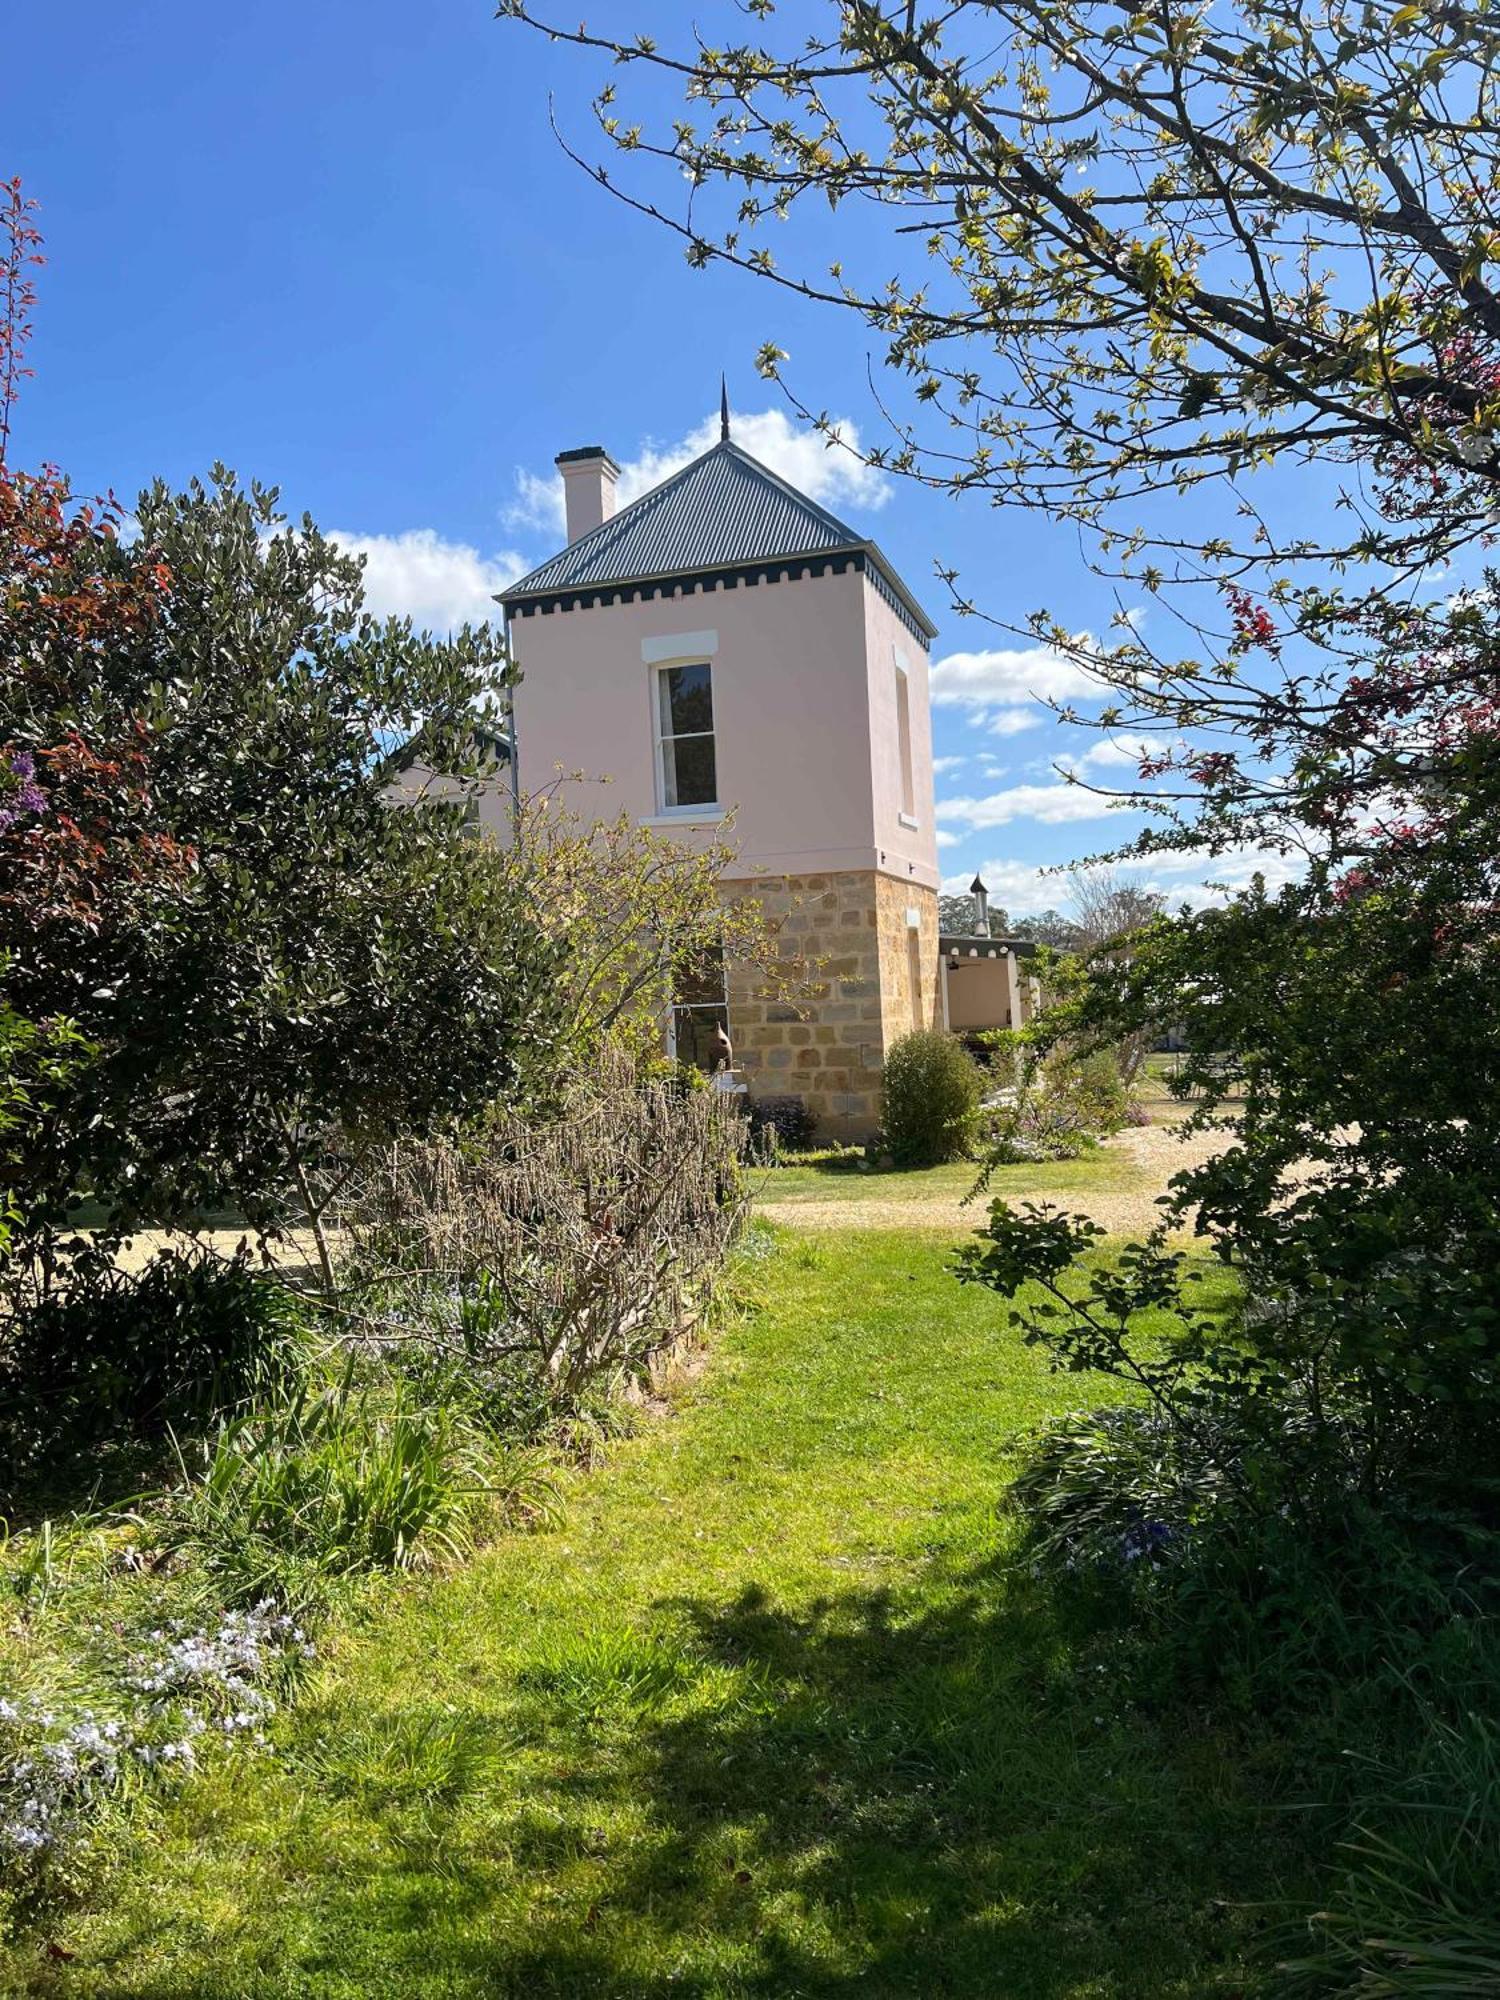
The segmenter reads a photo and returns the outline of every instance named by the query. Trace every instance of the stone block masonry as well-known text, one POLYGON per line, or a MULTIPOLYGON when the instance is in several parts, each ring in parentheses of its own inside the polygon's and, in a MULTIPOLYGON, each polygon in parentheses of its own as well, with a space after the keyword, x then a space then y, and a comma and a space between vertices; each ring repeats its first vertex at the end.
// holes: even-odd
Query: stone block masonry
POLYGON ((794 999, 769 998, 761 969, 737 964, 729 968, 729 1016, 737 1066, 754 1096, 790 1093, 804 1097, 827 1139, 863 1139, 879 1128, 883 1058, 890 1044, 915 1026, 934 1027, 940 1019, 937 892, 872 870, 769 877, 723 883, 725 898, 756 898, 778 928, 784 969, 799 982, 794 999))

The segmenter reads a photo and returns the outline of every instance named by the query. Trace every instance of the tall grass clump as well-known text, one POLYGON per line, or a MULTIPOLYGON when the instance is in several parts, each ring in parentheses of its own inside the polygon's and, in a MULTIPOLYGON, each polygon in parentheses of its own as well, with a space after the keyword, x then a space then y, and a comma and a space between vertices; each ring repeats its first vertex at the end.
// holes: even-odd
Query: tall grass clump
POLYGON ((1451 1719, 1426 1710, 1424 1737, 1407 1762, 1361 1759, 1367 1784, 1354 1809, 1352 1829, 1340 1847, 1323 1905, 1286 1933, 1287 1956, 1279 1966, 1281 1992, 1291 2000, 1322 1995, 1384 1995, 1390 2000, 1481 2000, 1500 1991, 1500 1730, 1493 1715, 1467 1710, 1451 1719))
POLYGON ((183 1457, 183 1485, 165 1510, 163 1544, 189 1554, 234 1602, 274 1593, 294 1603, 317 1597, 334 1578, 459 1560, 470 1552, 481 1517, 504 1505, 542 1499, 546 1485, 533 1454, 501 1446, 462 1411, 417 1402, 392 1385, 357 1387, 344 1382, 302 1392, 280 1404, 223 1420, 195 1454, 183 1457))

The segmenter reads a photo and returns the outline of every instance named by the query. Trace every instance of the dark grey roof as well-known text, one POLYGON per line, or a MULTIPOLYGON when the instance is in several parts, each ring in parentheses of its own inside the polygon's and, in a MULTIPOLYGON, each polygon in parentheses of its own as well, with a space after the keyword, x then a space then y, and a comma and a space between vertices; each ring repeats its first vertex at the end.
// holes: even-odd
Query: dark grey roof
POLYGON ((696 572, 733 570, 780 558, 856 550, 869 558, 929 634, 935 628, 874 544, 801 493, 727 438, 512 585, 502 596, 503 604, 601 585, 623 584, 696 572))

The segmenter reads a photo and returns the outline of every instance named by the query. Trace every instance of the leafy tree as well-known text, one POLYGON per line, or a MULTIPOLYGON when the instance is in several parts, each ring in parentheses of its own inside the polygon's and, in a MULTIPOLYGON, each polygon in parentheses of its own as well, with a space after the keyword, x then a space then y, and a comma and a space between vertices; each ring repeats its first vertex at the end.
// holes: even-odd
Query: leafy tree
POLYGON ((142 1223, 189 1226, 226 1204, 266 1231, 300 1208, 332 1283, 319 1221, 339 1179, 317 1170, 373 1139, 432 1130, 498 1097, 518 1098, 552 1063, 562 1022, 553 976, 562 946, 539 932, 530 899, 465 826, 464 797, 417 814, 386 802, 385 752, 419 720, 463 786, 492 775, 471 720, 504 671, 489 633, 468 628, 446 642, 361 612, 361 568, 307 522, 289 528, 268 491, 245 492, 220 468, 209 485, 141 495, 137 538, 125 549, 108 510, 73 508, 63 481, 5 473, 0 489, 0 650, 6 681, 0 744, 0 932, 10 1005, 29 1022, 70 1021, 92 1051, 65 1086, 31 1106, 15 1253, 44 1288, 60 1252, 106 1257, 115 1238, 142 1223), (81 1195, 103 1204, 105 1223, 87 1246, 68 1226, 81 1195))
MULTIPOLYGON (((88 1051, 71 1024, 61 1020, 40 1025, 23 1017, 0 994, 0 1271, 4 1268, 10 1249, 13 1228, 26 1217, 23 1202, 32 1173, 33 1132, 88 1051)), ((6 972, 5 962, 0 960, 0 977, 6 972)))
POLYGON ((752 971, 765 998, 793 1000, 812 967, 782 954, 777 924, 753 892, 725 891, 736 858, 729 827, 696 849, 640 825, 629 813, 592 821, 564 807, 551 790, 524 801, 515 838, 506 855, 505 869, 540 934, 558 944, 556 984, 562 1034, 574 1069, 597 1064, 606 1042, 638 1063, 660 1053, 665 1013, 686 981, 711 958, 752 971))
MULTIPOLYGON (((1406 521, 1389 546, 1403 560, 1470 542, 1500 468, 1488 440, 1494 421, 1493 343, 1500 338, 1491 111, 1499 30, 1483 10, 1418 10, 1386 0, 1293 7, 1241 0, 1212 16, 1162 0, 1133 12, 1075 1, 963 0, 925 16, 902 0, 839 0, 776 31, 775 6, 756 5, 762 37, 741 41, 742 9, 718 6, 732 38, 665 48, 647 34, 613 37, 539 17, 529 0, 506 0, 501 11, 629 68, 657 68, 678 81, 691 112, 653 128, 621 117, 613 78, 595 98, 603 136, 631 161, 658 161, 689 184, 687 203, 671 212, 622 187, 685 238, 693 263, 727 262, 851 313, 886 337, 886 357, 950 434, 940 448, 905 426, 890 458, 948 488, 1047 506, 1088 523, 1113 523, 1121 500, 1160 488, 1179 495, 1264 459, 1441 464, 1454 482, 1422 519, 1406 521), (902 252, 896 274, 781 264, 769 228, 804 207, 870 206, 902 252), (984 352, 1018 368, 1025 394, 1004 396, 983 380, 984 352)), ((1357 515, 1337 546, 1358 553, 1370 529, 1357 515)), ((1201 539, 1189 530, 1178 545, 1196 562, 1201 539)))
POLYGON ((1047 947, 1057 952, 1070 952, 1077 949, 1079 941, 1078 926, 1074 921, 1055 909, 1050 908, 1037 914, 1018 918, 1014 921, 1010 934, 1018 939, 1047 947))
MULTIPOLYGON (((467 628, 445 643, 363 614, 360 568, 306 521, 290 527, 267 490, 243 491, 225 470, 177 495, 158 484, 141 497, 127 547, 115 506, 76 504, 61 476, 0 470, 0 941, 8 997, 0 1021, 0 1115, 6 1218, 20 1225, 10 1279, 46 1291, 63 1255, 106 1263, 119 1236, 141 1223, 191 1226, 227 1204, 264 1234, 295 1211, 311 1228, 328 1288, 334 1280, 322 1219, 361 1152, 374 1142, 429 1135, 492 1104, 554 1098, 564 1072, 597 1063, 604 1041, 654 1048, 674 979, 709 950, 762 962, 776 992, 788 981, 756 899, 722 897, 723 843, 695 855, 623 820, 591 827, 535 801, 507 851, 473 838, 467 809, 476 788, 496 781, 497 736, 481 724, 510 671, 490 631, 467 628), (391 753, 415 732, 445 784, 409 810, 390 799, 391 753), (71 1226, 81 1196, 103 1206, 104 1223, 87 1242, 71 1226)), ((8 260, 0 271, 0 443, 21 367, 38 237, 16 183, 0 208, 8 260)))
MULTIPOLYGON (((894 435, 870 460, 950 493, 1042 509, 1093 533, 1100 563, 1147 592, 1183 585, 1175 611, 1199 630, 1182 656, 1153 647, 1147 624, 1123 616, 1110 643, 1073 634, 1042 611, 1023 624, 1092 672, 1109 702, 1092 724, 1144 732, 1140 773, 1164 822, 1141 845, 1321 844, 1335 819, 1383 800, 1389 778, 1422 770, 1430 745, 1386 733, 1443 673, 1423 660, 1461 635, 1444 603, 1413 615, 1409 579, 1484 545, 1500 486, 1500 250, 1493 94, 1500 29, 1486 10, 1236 0, 1211 15, 1164 0, 1132 12, 1070 0, 963 0, 925 16, 904 0, 848 0, 780 18, 775 7, 720 5, 690 44, 588 31, 521 0, 500 10, 613 63, 594 100, 602 138, 622 162, 599 179, 679 235, 693 264, 725 263, 851 316, 876 334, 905 397, 883 401, 894 435), (654 124, 620 105, 621 76, 658 72, 680 88, 687 110, 654 124), (876 219, 868 264, 843 231, 827 264, 816 218, 854 202, 876 219), (1368 674, 1364 661, 1390 644, 1403 655, 1399 673, 1368 674)), ((832 420, 798 399, 781 350, 767 343, 761 364, 834 442, 832 420)), ((958 610, 979 609, 952 577, 958 610)))
MULTIPOLYGON (((975 899, 969 894, 947 894, 939 896, 939 928, 943 934, 976 935, 977 921, 975 899)), ((1003 907, 991 905, 988 912, 988 935, 992 937, 1008 937, 1013 935, 1008 914, 1003 907)))
MULTIPOLYGON (((1097 864, 1072 871, 1070 900, 1076 923, 1075 949, 1082 953, 1089 967, 1097 970, 1102 960, 1116 965, 1129 959, 1139 947, 1142 935, 1162 911, 1164 898, 1113 866, 1097 864)), ((1116 1038, 1113 1054, 1126 1090, 1134 1084, 1165 1022, 1148 1017, 1116 1038)))
POLYGON ((110 506, 76 505, 57 472, 20 473, 5 462, 17 388, 30 371, 24 364, 40 239, 18 179, 0 188, 0 688, 0 935, 18 949, 0 952, 0 1156, 7 1255, 15 1227, 38 1249, 45 1277, 53 1257, 58 1129, 70 1091, 94 1051, 71 1017, 109 979, 112 942, 162 900, 180 893, 196 858, 164 829, 150 795, 143 731, 135 720, 90 710, 92 669, 110 649, 134 648, 160 615, 165 573, 146 550, 127 555, 119 546, 117 512, 110 506), (24 1014, 12 998, 25 982, 20 946, 32 966, 47 961, 60 975, 24 1014))

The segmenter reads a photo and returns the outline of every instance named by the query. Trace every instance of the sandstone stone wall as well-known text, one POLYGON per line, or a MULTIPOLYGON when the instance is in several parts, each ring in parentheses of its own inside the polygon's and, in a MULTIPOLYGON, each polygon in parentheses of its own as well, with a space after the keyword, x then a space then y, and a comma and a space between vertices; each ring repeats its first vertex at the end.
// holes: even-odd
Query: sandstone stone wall
POLYGON ((887 1044, 915 1028, 931 1029, 942 1024, 938 956, 938 893, 884 874, 875 875, 881 985, 887 1044), (916 930, 911 929, 908 918, 913 910, 919 918, 916 930))
POLYGON ((763 974, 753 967, 732 966, 729 975, 729 1013, 736 1063, 753 1095, 793 1093, 804 1097, 828 1138, 862 1139, 879 1126, 881 1070, 887 1045, 915 1025, 934 1026, 939 1014, 936 892, 871 871, 772 877, 725 885, 726 895, 754 896, 779 924, 786 965, 807 967, 794 999, 768 998, 763 974), (915 953, 908 944, 908 910, 919 914, 915 953))

